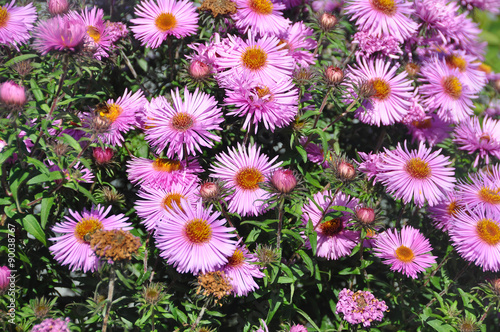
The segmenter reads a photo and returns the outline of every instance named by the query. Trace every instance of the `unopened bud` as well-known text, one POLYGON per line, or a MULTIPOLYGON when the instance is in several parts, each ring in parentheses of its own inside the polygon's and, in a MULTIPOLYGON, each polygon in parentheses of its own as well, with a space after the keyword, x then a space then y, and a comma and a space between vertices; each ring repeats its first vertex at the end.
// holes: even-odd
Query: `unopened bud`
POLYGON ((100 165, 104 165, 109 163, 113 157, 114 155, 114 151, 112 148, 106 147, 104 149, 100 147, 97 147, 93 149, 93 156, 96 163, 100 165))
POLYGON ((364 225, 370 225, 374 222, 375 218, 375 213, 374 209, 366 207, 361 207, 363 208, 359 208, 356 212, 356 217, 358 221, 364 225))
POLYGON ((321 15, 319 20, 320 26, 324 31, 328 31, 334 28, 338 21, 337 17, 334 15, 326 12, 321 15))
POLYGON ((67 12, 69 7, 69 4, 67 0, 48 0, 48 11, 53 15, 59 15, 63 14, 67 12))
POLYGON ((415 63, 410 62, 405 65, 405 69, 409 77, 414 77, 418 74, 420 70, 420 66, 419 65, 415 63))
POLYGON ((334 66, 330 66, 326 69, 325 73, 325 77, 329 84, 338 84, 342 82, 344 78, 344 74, 342 69, 338 67, 334 66))
POLYGON ((9 288, 9 278, 11 275, 11 270, 6 266, 1 266, 0 269, 0 294, 1 294, 6 290, 9 288))
POLYGON ((209 75, 210 71, 210 66, 198 60, 194 60, 196 61, 192 61, 189 67, 189 73, 192 77, 196 79, 200 79, 204 78, 209 75))
POLYGON ((356 172, 354 167, 353 164, 343 161, 341 161, 338 165, 337 171, 339 176, 342 181, 348 181, 353 180, 356 175, 356 172))
POLYGON ((216 183, 212 182, 204 182, 200 187, 200 196, 201 196, 203 200, 210 200, 215 198, 219 196, 220 195, 220 191, 219 187, 216 183))
POLYGON ((291 170, 279 169, 272 174, 271 182, 278 191, 282 193, 289 193, 293 191, 297 184, 297 180, 295 176, 291 170))
POLYGON ((0 85, 0 100, 6 104, 11 105, 17 105, 22 106, 26 101, 26 96, 24 87, 18 85, 12 81, 8 81, 0 85))

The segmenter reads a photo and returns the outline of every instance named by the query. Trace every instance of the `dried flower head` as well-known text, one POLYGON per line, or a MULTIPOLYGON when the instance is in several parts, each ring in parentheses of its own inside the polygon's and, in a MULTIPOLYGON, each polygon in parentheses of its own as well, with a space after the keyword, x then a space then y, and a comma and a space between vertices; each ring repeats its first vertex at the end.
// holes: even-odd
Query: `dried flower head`
POLYGON ((475 317, 470 315, 465 316, 467 317, 462 317, 457 323, 456 328, 461 332, 473 332, 478 330, 479 326, 475 317))
POLYGON ((372 81, 363 81, 357 86, 358 92, 359 93, 357 93, 360 98, 367 99, 377 94, 377 92, 374 86, 372 81))
POLYGON ((163 285, 159 283, 151 283, 151 284, 146 287, 144 285, 143 290, 141 295, 146 304, 154 306, 158 304, 160 301, 164 299, 165 295, 163 291, 163 285))
POLYGON ((405 70, 407 73, 409 77, 416 77, 418 74, 420 70, 420 66, 417 64, 412 62, 408 62, 405 66, 405 70))
POLYGON ((12 69, 18 73, 20 77, 24 78, 25 76, 29 75, 32 70, 31 61, 32 60, 26 60, 15 63, 12 67, 12 69))
POLYGON ((91 235, 90 245, 92 249, 100 257, 108 260, 117 261, 129 260, 133 254, 135 254, 141 245, 140 238, 133 236, 130 232, 116 229, 107 231, 102 230, 98 231, 91 235))
POLYGON ((100 115, 102 108, 98 107, 94 114, 88 115, 84 120, 84 126, 88 128, 91 134, 97 136, 105 134, 109 132, 112 124, 112 121, 108 118, 100 115))
POLYGON ((295 69, 293 73, 293 77, 296 83, 300 86, 306 86, 312 83, 313 83, 314 80, 316 76, 315 72, 309 67, 299 67, 295 69))
POLYGON ((66 155, 70 149, 69 145, 63 142, 59 141, 57 141, 53 146, 54 153, 59 157, 62 157, 66 155))
POLYGON ((256 253, 259 261, 262 265, 267 266, 271 265, 273 263, 277 263, 279 259, 280 255, 279 254, 279 250, 274 248, 270 245, 266 245, 258 244, 257 248, 256 249, 256 253))
POLYGON ((220 271, 216 271, 214 272, 208 272, 204 274, 200 274, 197 279, 197 283, 196 294, 204 296, 208 302, 214 302, 214 304, 218 304, 222 305, 221 301, 231 293, 232 289, 230 282, 224 272, 220 271))
POLYGON ((237 10, 236 3, 232 1, 228 0, 204 0, 199 8, 200 12, 201 10, 206 11, 210 11, 213 16, 216 17, 218 15, 235 14, 237 10))
POLYGON ((114 187, 104 186, 102 188, 96 189, 95 194, 96 198, 98 199, 107 205, 114 205, 112 204, 120 205, 125 203, 125 199, 123 194, 119 193, 114 187))
POLYGON ((29 306, 33 313, 36 318, 41 319, 45 318, 52 308, 53 304, 48 300, 43 297, 41 298, 37 298, 33 300, 30 301, 30 305, 29 306))

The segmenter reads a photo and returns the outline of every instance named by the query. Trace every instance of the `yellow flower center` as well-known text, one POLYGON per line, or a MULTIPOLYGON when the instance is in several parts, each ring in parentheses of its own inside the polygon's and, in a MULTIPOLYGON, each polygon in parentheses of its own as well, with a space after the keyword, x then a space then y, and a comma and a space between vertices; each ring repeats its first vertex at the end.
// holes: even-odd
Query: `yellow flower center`
POLYGON ((488 74, 492 72, 492 67, 486 64, 482 63, 478 66, 478 69, 488 74))
POLYGON ((227 265, 234 267, 237 267, 243 264, 244 260, 244 255, 241 249, 236 249, 232 256, 228 257, 228 261, 227 265))
POLYGON ((430 119, 425 119, 421 121, 413 121, 412 124, 415 127, 419 129, 428 129, 432 127, 432 119, 428 118, 430 119))
POLYGON ((123 109, 118 105, 114 103, 112 104, 106 104, 106 106, 100 109, 100 116, 104 117, 108 119, 112 122, 114 122, 120 115, 123 111, 123 109))
POLYGON ((171 123, 172 127, 177 130, 183 132, 189 129, 193 126, 194 122, 194 121, 193 117, 189 114, 187 113, 182 112, 175 114, 172 118, 171 123))
POLYGON ((236 176, 236 180, 237 186, 245 190, 255 190, 259 188, 258 183, 264 181, 264 177, 262 173, 257 169, 252 167, 247 167, 249 168, 244 168, 238 172, 236 176))
POLYGON ((170 31, 168 30, 173 30, 176 26, 177 25, 177 21, 174 15, 170 13, 161 13, 155 20, 155 24, 158 29, 163 32, 170 31))
POLYGON ((428 163, 417 157, 411 159, 406 163, 405 168, 406 172, 413 178, 420 179, 424 179, 428 178, 431 174, 431 170, 428 163))
POLYGON ((258 97, 262 99, 263 98, 267 96, 270 96, 269 101, 273 99, 272 96, 271 92, 269 88, 265 86, 261 87, 258 87, 255 89, 258 96, 258 97))
POLYGON ((387 82, 378 78, 377 78, 373 80, 372 79, 371 83, 375 92, 373 96, 373 98, 380 99, 378 100, 383 100, 387 99, 390 94, 391 90, 391 89, 387 82))
POLYGON ((467 63, 463 57, 453 55, 449 55, 447 56, 446 56, 445 60, 447 64, 450 68, 458 68, 460 72, 465 72, 465 71, 467 67, 467 63))
POLYGON ((93 39, 95 43, 98 43, 100 41, 101 35, 98 29, 93 26, 88 26, 87 28, 87 32, 89 36, 93 39))
POLYGON ((463 207, 456 202, 458 201, 452 201, 447 207, 447 212, 449 216, 456 217, 456 216, 460 210, 461 211, 463 207))
POLYGON ((271 14, 273 10, 273 3, 269 0, 250 0, 250 4, 249 5, 252 10, 258 14, 267 15, 271 14))
POLYGON ((172 172, 180 170, 182 167, 180 161, 176 161, 166 158, 157 158, 152 164, 153 169, 157 171, 168 172, 172 172))
POLYGON ((479 139, 479 143, 489 143, 491 139, 491 138, 487 133, 483 133, 480 137, 479 139))
POLYGON ((460 98, 462 94, 462 85, 458 78, 452 75, 443 79, 442 84, 444 90, 446 94, 447 94, 451 97, 456 100, 460 98))
POLYGON ((476 228, 478 236, 484 241, 490 245, 497 245, 500 241, 500 228, 497 223, 497 222, 490 219, 481 219, 477 224, 476 228))
POLYGON ((413 252, 412 249, 409 248, 403 245, 402 245, 396 249, 395 253, 397 257, 401 262, 408 263, 412 262, 414 258, 415 257, 413 252))
POLYGON ((251 46, 253 47, 248 47, 241 57, 243 65, 247 68, 251 70, 257 70, 265 66, 267 59, 267 55, 261 47, 257 46, 251 46))
POLYGON ((211 238, 212 234, 212 228, 208 225, 206 220, 200 219, 193 219, 188 222, 185 227, 185 234, 190 242, 196 244, 200 244, 208 242, 211 238))
POLYGON ((290 44, 284 39, 280 39, 279 44, 278 42, 278 46, 285 45, 280 49, 285 49, 290 50, 291 48, 290 44))
POLYGON ((91 217, 89 218, 84 218, 76 224, 75 231, 74 233, 76 238, 83 242, 90 243, 90 240, 89 236, 90 236, 97 231, 103 229, 103 226, 100 220, 96 218, 91 217))
POLYGON ((6 26, 10 16, 6 9, 4 7, 0 6, 0 28, 2 28, 6 26))
POLYGON ((491 189, 487 187, 482 187, 479 192, 479 198, 483 201, 487 203, 494 204, 500 204, 500 187, 495 190, 491 189))
POLYGON ((341 219, 339 218, 334 218, 334 219, 323 221, 325 222, 321 223, 319 227, 320 227, 321 233, 325 235, 330 237, 339 234, 343 229, 343 223, 341 219))
POLYGON ((395 14, 397 10, 397 8, 396 4, 394 0, 372 0, 371 2, 374 9, 388 16, 391 16, 395 14))
POLYGON ((185 196, 179 193, 169 193, 164 197, 163 202, 165 210, 167 210, 167 207, 171 209, 173 209, 173 203, 174 203, 182 210, 183 210, 181 206, 180 201, 182 198, 186 198, 185 196))

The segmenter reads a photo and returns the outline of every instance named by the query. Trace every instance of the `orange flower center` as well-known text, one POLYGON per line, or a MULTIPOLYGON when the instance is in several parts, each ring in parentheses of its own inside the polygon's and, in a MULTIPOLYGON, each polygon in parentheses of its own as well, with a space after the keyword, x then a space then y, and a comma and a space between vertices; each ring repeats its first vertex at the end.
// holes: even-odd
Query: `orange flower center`
POLYGON ((500 228, 497 223, 497 222, 490 219, 481 219, 477 224, 476 228, 478 236, 483 240, 490 245, 497 245, 500 241, 500 228))
POLYGON ((76 224, 75 231, 74 233, 76 238, 84 242, 89 243, 90 243, 90 241, 89 236, 90 236, 97 231, 103 229, 103 226, 100 220, 96 218, 91 217, 89 218, 84 218, 76 224))
POLYGON ((415 127, 419 129, 428 129, 432 127, 432 119, 428 118, 430 119, 425 119, 421 121, 413 121, 412 124, 415 127))
POLYGON ((107 118, 112 122, 114 122, 120 115, 123 111, 123 110, 119 105, 112 103, 114 104, 108 104, 103 108, 102 108, 100 112, 100 116, 107 118))
POLYGON ((236 249, 232 256, 228 257, 228 261, 227 265, 234 267, 237 267, 243 264, 244 260, 244 255, 241 249, 236 249))
POLYGON ((258 184, 263 181, 264 181, 264 177, 262 173, 258 169, 251 167, 247 167, 239 171, 236 176, 236 182, 239 187, 245 190, 255 190, 259 188, 258 184))
POLYGON ((486 64, 482 63, 478 66, 478 69, 488 74, 492 72, 492 67, 486 64))
POLYGON ((89 36, 93 39, 95 43, 98 43, 100 41, 101 35, 99 31, 96 27, 92 26, 88 26, 87 28, 87 32, 89 36))
POLYGON ((463 57, 453 55, 449 55, 447 56, 446 56, 445 60, 447 64, 450 68, 458 68, 460 72, 465 72, 465 71, 467 67, 467 63, 463 57))
POLYGON ((183 210, 181 206, 180 201, 182 198, 186 198, 185 196, 179 193, 169 193, 164 197, 163 202, 165 210, 167 210, 167 207, 171 209, 173 209, 173 203, 174 203, 182 210, 183 210))
POLYGON ((390 94, 391 91, 390 87, 387 82, 378 78, 377 78, 373 80, 372 79, 371 83, 375 92, 373 96, 373 98, 380 99, 378 100, 383 100, 387 99, 390 94))
POLYGON ((168 172, 172 172, 180 170, 182 167, 180 161, 176 161, 166 158, 157 158, 152 164, 153 169, 157 171, 168 172))
POLYGON ((191 243, 200 244, 208 242, 211 238, 212 234, 212 228, 208 225, 206 220, 200 219, 193 219, 186 224, 185 229, 185 234, 191 243))
POLYGON ((255 88, 255 90, 259 98, 261 99, 267 96, 270 96, 269 101, 273 100, 271 92, 269 88, 265 86, 262 87, 259 87, 255 88))
POLYGON ((488 134, 484 133, 480 136, 479 141, 479 143, 489 143, 491 139, 491 138, 488 134))
POLYGON ((395 253, 397 257, 401 262, 408 263, 412 262, 414 258, 415 257, 413 252, 412 249, 409 248, 403 245, 402 245, 396 249, 395 253))
POLYGON ((487 187, 482 187, 479 192, 479 198, 483 201, 487 203, 494 204, 500 204, 500 187, 495 190, 491 189, 487 187))
POLYGON ((269 0, 250 0, 250 8, 255 12, 259 14, 266 15, 268 15, 272 13, 273 9, 273 3, 269 0))
POLYGON ((0 6, 0 28, 2 28, 6 26, 10 16, 6 9, 4 7, 0 6))
POLYGON ((462 210, 462 206, 457 203, 457 201, 452 201, 447 207, 447 212, 449 216, 455 217, 458 213, 458 212, 462 210))
POLYGON ((462 94, 462 85, 458 78, 452 75, 443 79, 442 84, 444 90, 446 94, 447 94, 451 97, 456 100, 460 98, 462 94))
POLYGON ((175 114, 172 118, 171 123, 173 128, 179 131, 183 132, 189 129, 193 126, 194 122, 194 121, 193 117, 189 114, 187 113, 182 112, 175 114))
POLYGON ((395 14, 397 10, 396 4, 394 0, 372 0, 371 2, 374 9, 388 16, 391 16, 395 14))
POLYGON ((177 24, 177 21, 174 15, 170 13, 161 13, 155 20, 155 24, 158 29, 163 32, 169 31, 175 28, 177 24))
POLYGON ((267 55, 261 47, 257 46, 253 46, 247 48, 245 52, 243 53, 241 58, 244 66, 251 70, 257 70, 264 66, 265 66, 267 59, 267 55))
POLYGON ((343 229, 343 223, 341 219, 342 218, 335 218, 333 219, 324 221, 324 222, 319 225, 320 229, 322 233, 323 234, 327 236, 331 237, 340 233, 343 229))
POLYGON ((428 164, 428 163, 417 157, 418 158, 413 158, 408 161, 405 166, 405 169, 410 176, 417 179, 424 179, 428 178, 431 174, 431 170, 428 164))

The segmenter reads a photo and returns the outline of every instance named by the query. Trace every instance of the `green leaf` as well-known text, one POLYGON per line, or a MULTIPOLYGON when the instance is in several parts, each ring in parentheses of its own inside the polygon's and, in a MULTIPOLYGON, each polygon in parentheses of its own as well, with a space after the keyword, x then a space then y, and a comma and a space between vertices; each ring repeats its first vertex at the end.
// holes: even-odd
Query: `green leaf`
POLYGON ((40 88, 37 83, 34 79, 31 79, 30 81, 31 91, 33 94, 37 102, 45 102, 45 99, 43 94, 40 88))
POLYGON ((436 331, 441 332, 452 332, 456 330, 451 326, 447 324, 443 324, 443 322, 439 320, 430 320, 432 321, 428 321, 427 324, 434 328, 436 331))
POLYGON ((297 143, 296 148, 297 150, 301 156, 304 162, 307 162, 307 153, 305 149, 302 145, 298 144, 297 143))
POLYGON ((36 176, 32 178, 25 184, 30 185, 41 183, 44 182, 51 182, 55 180, 62 179, 62 175, 60 171, 54 171, 47 174, 41 174, 36 176))
POLYGON ((130 284, 130 283, 126 277, 124 276, 123 275, 120 270, 115 270, 117 276, 124 285, 129 289, 134 289, 134 286, 130 284))
POLYGON ((36 218, 32 215, 27 215, 27 216, 23 218, 23 228, 46 246, 47 245, 46 240, 45 233, 38 222, 36 218))
POLYGON ((52 197, 47 197, 42 199, 41 206, 41 225, 42 229, 45 229, 46 224, 48 220, 48 216, 50 215, 50 211, 52 206, 54 202, 55 196, 50 196, 52 197))
POLYGON ((63 133, 62 136, 62 140, 73 148, 75 151, 80 152, 82 149, 79 143, 71 136, 65 133, 63 133))
POLYGON ((5 63, 4 66, 7 67, 20 62, 26 60, 37 57, 39 56, 36 54, 24 54, 13 58, 5 63))
POLYGON ((299 250, 298 253, 300 255, 304 262, 307 268, 311 273, 311 277, 314 273, 314 264, 311 258, 309 257, 305 251, 301 250, 299 250))
POLYGON ((309 315, 302 310, 294 306, 295 310, 305 318, 316 330, 316 331, 320 331, 320 329, 311 318, 309 315))

